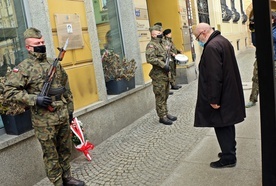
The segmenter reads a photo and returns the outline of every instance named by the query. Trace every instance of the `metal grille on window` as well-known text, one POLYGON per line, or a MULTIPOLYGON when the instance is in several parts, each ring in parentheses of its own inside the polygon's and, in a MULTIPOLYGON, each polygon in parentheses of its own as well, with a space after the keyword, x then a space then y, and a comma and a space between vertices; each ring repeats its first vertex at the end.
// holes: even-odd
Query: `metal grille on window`
POLYGON ((235 23, 239 21, 240 17, 240 13, 238 12, 237 11, 235 7, 235 3, 234 0, 231 0, 231 4, 232 16, 233 23, 234 21, 235 23))
POLYGON ((230 21, 232 17, 232 12, 228 7, 226 4, 226 0, 221 0, 221 4, 222 16, 222 20, 225 21, 230 21))
POLYGON ((242 17, 242 22, 243 24, 247 21, 248 17, 247 16, 244 12, 243 7, 243 2, 242 1, 244 0, 240 0, 240 4, 242 17))
POLYGON ((209 13, 208 8, 208 4, 207 0, 198 0, 197 2, 198 6, 198 10, 199 22, 204 22, 210 24, 209 13))

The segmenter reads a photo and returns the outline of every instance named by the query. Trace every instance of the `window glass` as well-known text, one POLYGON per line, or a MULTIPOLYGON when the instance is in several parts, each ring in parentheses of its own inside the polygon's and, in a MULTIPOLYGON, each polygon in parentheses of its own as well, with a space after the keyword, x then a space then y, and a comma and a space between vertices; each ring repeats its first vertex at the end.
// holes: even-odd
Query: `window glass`
POLYGON ((104 50, 108 50, 112 51, 122 57, 124 53, 123 50, 121 33, 120 28, 119 18, 117 6, 117 1, 115 0, 95 0, 97 1, 93 1, 94 5, 94 9, 97 27, 98 35, 99 36, 101 53, 103 54, 106 51, 104 50))
POLYGON ((95 17, 96 21, 99 41, 99 46, 101 51, 103 67, 104 74, 107 87, 107 93, 110 94, 110 89, 108 86, 112 80, 117 80, 124 79, 123 77, 128 75, 125 70, 127 65, 122 66, 123 62, 122 61, 124 57, 124 52, 123 47, 122 36, 120 26, 117 2, 116 0, 97 0, 93 1, 95 17))
MULTIPOLYGON (((6 75, 7 70, 11 69, 20 62, 27 56, 27 52, 25 49, 23 34, 26 28, 26 22, 24 10, 23 6, 22 1, 18 1, 10 0, 0 0, 0 76, 2 77, 6 75)), ((2 119, 0 125, 0 129, 3 128, 2 119)))
POLYGON ((23 33, 26 28, 26 24, 25 17, 23 13, 23 6, 21 0, 16 3, 12 0, 0 0, 1 4, 0 9, 0 76, 5 76, 7 69, 12 68, 25 58, 28 52, 24 48, 24 44, 23 33))

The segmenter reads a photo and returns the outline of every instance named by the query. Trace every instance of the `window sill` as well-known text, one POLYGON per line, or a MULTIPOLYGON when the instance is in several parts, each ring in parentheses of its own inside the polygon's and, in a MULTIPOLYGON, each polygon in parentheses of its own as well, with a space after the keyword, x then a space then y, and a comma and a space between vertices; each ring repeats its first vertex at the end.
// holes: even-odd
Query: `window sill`
POLYGON ((34 130, 30 130, 30 131, 24 133, 20 135, 10 135, 6 134, 0 135, 0 150, 4 149, 4 148, 8 147, 17 143, 33 136, 34 136, 34 130))
MULTIPOLYGON (((108 95, 108 99, 105 101, 100 101, 96 103, 86 107, 74 112, 74 116, 78 116, 77 117, 95 109, 99 108, 124 97, 128 95, 132 94, 145 88, 146 87, 151 86, 151 81, 149 81, 144 84, 146 85, 136 85, 136 87, 135 88, 125 92, 118 95, 108 95)), ((1 134, 0 137, 0 150, 4 149, 15 144, 20 142, 26 139, 30 138, 34 136, 34 130, 30 130, 20 135, 15 135, 1 134)))

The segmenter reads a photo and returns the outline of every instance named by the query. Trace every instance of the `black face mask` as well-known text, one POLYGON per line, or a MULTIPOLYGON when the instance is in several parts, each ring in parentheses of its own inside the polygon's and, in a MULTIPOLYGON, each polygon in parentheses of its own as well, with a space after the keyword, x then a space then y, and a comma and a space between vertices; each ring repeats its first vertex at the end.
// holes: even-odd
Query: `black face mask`
POLYGON ((161 34, 156 36, 158 38, 163 38, 163 35, 161 34))
POLYGON ((33 46, 34 50, 34 52, 41 53, 46 53, 46 46, 45 45, 42 45, 38 46, 33 46))

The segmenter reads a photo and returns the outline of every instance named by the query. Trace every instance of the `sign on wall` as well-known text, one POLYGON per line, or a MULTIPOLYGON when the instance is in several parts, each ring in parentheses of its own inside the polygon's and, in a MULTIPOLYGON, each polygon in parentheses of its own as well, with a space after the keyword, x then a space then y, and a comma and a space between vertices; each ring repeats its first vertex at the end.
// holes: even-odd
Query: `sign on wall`
POLYGON ((138 20, 148 20, 148 14, 147 9, 139 8, 135 8, 135 13, 137 21, 138 20))
POLYGON ((146 62, 145 57, 145 51, 147 43, 149 42, 151 38, 149 30, 150 25, 149 27, 148 13, 146 8, 140 7, 135 7, 136 22, 138 33, 140 47, 141 57, 143 59, 143 63, 145 63, 146 62))
POLYGON ((67 49, 74 49, 83 48, 84 46, 83 41, 82 30, 80 22, 80 18, 79 15, 75 14, 55 14, 55 18, 57 31, 59 46, 63 46, 68 37, 69 39, 69 41, 67 49))

